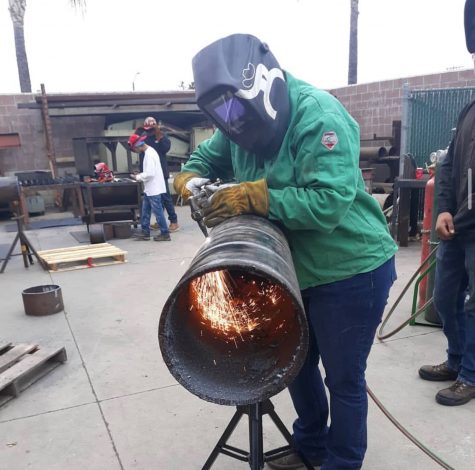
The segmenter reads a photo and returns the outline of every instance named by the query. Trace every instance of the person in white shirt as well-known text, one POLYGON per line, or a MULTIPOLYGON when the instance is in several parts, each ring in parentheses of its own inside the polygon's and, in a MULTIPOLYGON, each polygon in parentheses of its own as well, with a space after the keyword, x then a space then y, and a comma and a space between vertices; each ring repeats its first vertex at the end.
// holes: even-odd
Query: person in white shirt
POLYGON ((144 185, 144 195, 142 203, 141 224, 142 234, 135 239, 140 240, 150 240, 150 222, 151 214, 153 211, 160 229, 161 234, 152 238, 156 241, 170 241, 171 239, 167 223, 164 215, 161 195, 166 193, 165 183, 158 153, 152 147, 148 146, 145 142, 147 135, 132 134, 128 140, 128 144, 132 151, 137 153, 144 152, 143 172, 130 176, 138 181, 142 181, 144 185))

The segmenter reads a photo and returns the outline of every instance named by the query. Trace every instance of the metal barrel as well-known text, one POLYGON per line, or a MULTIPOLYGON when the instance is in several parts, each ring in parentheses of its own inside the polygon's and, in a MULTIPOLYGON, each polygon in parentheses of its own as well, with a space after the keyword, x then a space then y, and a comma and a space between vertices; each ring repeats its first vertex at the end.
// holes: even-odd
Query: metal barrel
POLYGON ((93 224, 89 225, 89 235, 91 244, 95 244, 104 243, 113 238, 113 229, 112 225, 108 224, 103 224, 97 223, 99 224, 93 224))
POLYGON ((15 201, 19 199, 19 188, 18 179, 15 175, 15 177, 0 177, 0 203, 7 203, 15 201))
POLYGON ((261 217, 244 215, 227 219, 212 230, 169 297, 161 313, 158 335, 163 358, 172 375, 188 390, 204 400, 225 405, 243 405, 260 402, 281 391, 295 378, 305 359, 308 347, 308 327, 290 251, 284 234, 274 224, 261 217))
POLYGON ((28 288, 22 291, 22 296, 26 315, 40 316, 58 313, 64 309, 62 294, 60 286, 56 285, 41 285, 28 288))

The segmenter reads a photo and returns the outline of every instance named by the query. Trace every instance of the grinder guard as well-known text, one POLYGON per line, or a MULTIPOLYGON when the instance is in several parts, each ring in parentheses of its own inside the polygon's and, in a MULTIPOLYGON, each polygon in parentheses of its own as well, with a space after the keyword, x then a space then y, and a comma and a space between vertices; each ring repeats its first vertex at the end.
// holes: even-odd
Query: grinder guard
POLYGON ((214 228, 193 259, 190 266, 169 297, 162 311, 159 327, 159 343, 164 360, 172 375, 188 390, 202 399, 215 403, 227 405, 245 405, 262 401, 276 394, 290 384, 299 371, 305 359, 308 346, 308 327, 288 244, 282 232, 268 220, 257 216, 245 215, 228 219, 214 228), (250 331, 235 332, 212 327, 212 322, 203 316, 203 303, 197 300, 195 286, 210 276, 222 276, 224 272, 232 285, 233 300, 249 307, 250 331), (266 294, 254 296, 257 291, 266 294))

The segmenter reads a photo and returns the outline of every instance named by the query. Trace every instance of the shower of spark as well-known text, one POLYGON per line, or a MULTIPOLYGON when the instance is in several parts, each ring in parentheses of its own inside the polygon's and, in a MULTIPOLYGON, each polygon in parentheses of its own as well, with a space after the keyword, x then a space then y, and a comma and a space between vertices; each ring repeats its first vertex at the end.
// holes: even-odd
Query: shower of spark
POLYGON ((240 288, 226 269, 205 274, 193 280, 191 286, 196 309, 203 319, 212 329, 217 330, 235 342, 237 336, 244 342, 243 334, 252 332, 260 327, 266 322, 270 321, 269 317, 263 315, 263 307, 269 304, 275 306, 280 298, 280 293, 275 285, 263 281, 259 283, 253 280, 250 286, 246 284, 245 289, 240 288))

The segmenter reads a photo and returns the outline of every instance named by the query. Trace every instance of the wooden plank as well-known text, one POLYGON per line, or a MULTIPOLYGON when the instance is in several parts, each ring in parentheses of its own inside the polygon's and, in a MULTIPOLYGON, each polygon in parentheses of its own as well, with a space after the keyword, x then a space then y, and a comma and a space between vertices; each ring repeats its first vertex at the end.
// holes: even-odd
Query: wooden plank
POLYGON ((19 362, 0 375, 0 406, 16 396, 43 376, 67 360, 66 352, 64 347, 55 350, 47 349, 39 349, 32 353, 27 355, 19 362))
POLYGON ((108 253, 110 254, 96 255, 90 255, 82 257, 65 257, 54 259, 44 260, 49 264, 55 264, 76 262, 80 262, 84 261, 85 262, 89 260, 97 260, 107 258, 114 258, 119 256, 124 257, 126 256, 121 253, 108 253))
POLYGON ((47 259, 57 259, 62 257, 77 256, 81 256, 100 255, 104 253, 124 253, 124 251, 116 248, 109 248, 105 248, 100 250, 88 250, 67 252, 55 254, 39 255, 47 259))
POLYGON ((52 250, 38 251, 38 254, 43 257, 47 258, 65 255, 75 254, 94 253, 101 253, 109 251, 119 252, 123 253, 124 251, 117 247, 108 243, 100 243, 93 245, 87 245, 80 247, 63 248, 56 250, 52 250))
POLYGON ((8 351, 0 356, 0 374, 2 372, 21 360, 23 356, 37 349, 38 349, 38 345, 30 344, 18 344, 8 351))
POLYGON ((61 267, 57 267, 54 269, 50 268, 49 272, 56 272, 71 271, 80 269, 84 269, 92 267, 99 267, 118 264, 123 264, 127 261, 106 261, 104 262, 99 262, 95 263, 94 262, 92 266, 90 266, 86 264, 70 266, 61 267))
POLYGON ((101 253, 87 253, 80 255, 71 255, 69 256, 65 255, 56 257, 52 257, 42 258, 46 261, 57 262, 78 261, 85 260, 89 258, 98 258, 111 257, 115 256, 124 255, 124 253, 120 251, 108 251, 101 253))
POLYGON ((82 251, 87 250, 93 248, 108 247, 112 247, 114 246, 108 243, 102 243, 100 244, 77 246, 68 247, 53 249, 38 251, 39 254, 43 254, 46 255, 65 252, 76 251, 82 251))

